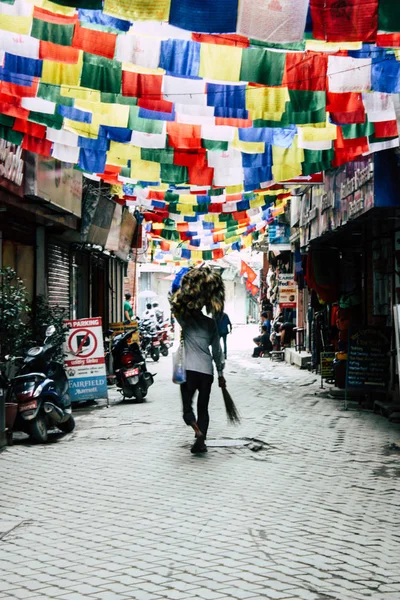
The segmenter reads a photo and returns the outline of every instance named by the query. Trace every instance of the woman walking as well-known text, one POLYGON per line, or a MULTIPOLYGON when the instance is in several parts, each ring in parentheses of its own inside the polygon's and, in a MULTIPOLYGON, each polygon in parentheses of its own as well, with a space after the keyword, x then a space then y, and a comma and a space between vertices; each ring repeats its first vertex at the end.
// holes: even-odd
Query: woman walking
POLYGON ((185 351, 186 382, 180 385, 183 409, 183 418, 186 424, 192 427, 195 432, 196 440, 191 449, 191 453, 199 453, 208 451, 205 442, 209 424, 209 414, 208 409, 211 390, 214 378, 213 373, 213 359, 217 368, 219 386, 224 388, 225 382, 223 375, 224 365, 218 330, 214 320, 206 316, 200 311, 195 311, 185 318, 176 317, 182 329, 185 351), (198 392, 197 405, 197 420, 193 410, 193 400, 196 392, 198 392), (212 350, 210 354, 210 346, 212 350))
POLYGON ((226 384, 223 375, 224 362, 217 325, 214 319, 207 316, 201 311, 204 306, 209 313, 219 313, 223 309, 224 293, 223 283, 220 276, 207 267, 203 267, 191 270, 183 276, 181 285, 170 299, 172 311, 181 327, 185 353, 185 359, 186 381, 180 385, 183 410, 183 418, 186 424, 192 427, 195 433, 195 442, 191 449, 191 453, 202 453, 208 451, 205 442, 207 435, 209 423, 209 413, 208 409, 211 390, 214 378, 213 365, 214 360, 217 369, 219 386, 224 389, 226 384), (193 409, 193 398, 198 391, 197 406, 197 419, 193 409))

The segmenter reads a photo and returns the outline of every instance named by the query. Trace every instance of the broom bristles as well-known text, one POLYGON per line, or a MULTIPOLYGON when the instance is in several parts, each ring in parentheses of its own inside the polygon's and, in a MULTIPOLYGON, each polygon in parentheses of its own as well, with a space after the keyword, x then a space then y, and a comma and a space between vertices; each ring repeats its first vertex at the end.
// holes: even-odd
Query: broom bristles
POLYGON ((222 392, 223 398, 225 405, 226 412, 229 422, 236 425, 240 423, 240 415, 237 409, 231 396, 228 391, 226 388, 222 388, 222 392))

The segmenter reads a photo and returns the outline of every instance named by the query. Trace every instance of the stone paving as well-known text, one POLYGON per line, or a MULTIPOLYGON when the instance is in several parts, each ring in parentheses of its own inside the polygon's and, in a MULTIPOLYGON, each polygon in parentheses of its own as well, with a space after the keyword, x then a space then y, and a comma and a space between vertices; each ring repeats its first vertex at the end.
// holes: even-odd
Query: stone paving
POLYGON ((400 440, 400 427, 370 412, 342 411, 342 403, 321 392, 315 375, 265 359, 250 359, 252 327, 236 329, 226 371, 227 384, 243 416, 239 428, 227 425, 220 391, 216 385, 212 395, 209 452, 201 456, 190 455, 191 434, 181 421, 179 391, 172 383, 170 357, 149 368, 158 374, 145 404, 121 403, 114 392, 110 408, 100 407, 76 411, 78 429, 71 435, 56 435, 45 447, 18 441, 0 454, 0 599, 61 600, 156 600, 162 598, 173 600, 400 600, 400 453, 390 445, 400 440))

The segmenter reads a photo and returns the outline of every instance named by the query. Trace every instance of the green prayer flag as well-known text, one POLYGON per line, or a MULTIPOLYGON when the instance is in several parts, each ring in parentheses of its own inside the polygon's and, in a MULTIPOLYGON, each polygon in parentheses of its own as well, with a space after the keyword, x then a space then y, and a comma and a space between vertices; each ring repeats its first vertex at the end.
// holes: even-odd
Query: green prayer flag
POLYGON ((56 4, 71 7, 75 7, 79 9, 83 9, 100 10, 102 9, 102 0, 51 0, 56 4))
POLYGON ((130 105, 134 106, 137 105, 138 98, 125 96, 121 94, 115 94, 111 93, 101 92, 101 103, 111 103, 125 105, 130 105))
POLYGON ((15 131, 8 127, 3 125, 0 125, 0 138, 1 138, 9 142, 17 145, 21 145, 24 137, 24 133, 19 132, 15 131))
POLYGON ((31 121, 43 125, 59 130, 62 129, 63 121, 63 116, 57 113, 51 115, 33 111, 30 111, 29 117, 29 121, 31 121))
POLYGON ((178 184, 186 183, 188 180, 188 171, 187 167, 171 164, 167 164, 163 163, 165 164, 161 164, 161 180, 163 183, 178 184))
POLYGON ((163 121, 159 120, 155 120, 144 118, 139 117, 139 107, 135 106, 131 106, 129 115, 128 128, 135 131, 147 133, 161 134, 163 130, 163 121))
POLYGON ((0 125, 5 125, 3 126, 11 127, 14 125, 15 119, 14 117, 9 116, 1 114, 0 115, 0 125))
POLYGON ((163 165, 172 165, 174 158, 174 151, 172 148, 160 149, 155 149, 141 148, 141 159, 144 160, 159 163, 163 165))
POLYGON ((386 32, 400 32, 400 4, 398 0, 379 0, 378 17, 378 30, 386 32))
POLYGON ((240 76, 240 80, 249 82, 258 83, 270 86, 278 86, 282 84, 284 70, 286 57, 286 53, 282 52, 274 52, 261 48, 243 48, 240 76))
POLYGON ((344 139, 354 139, 372 135, 374 132, 374 127, 373 123, 368 122, 357 124, 350 124, 341 126, 344 139))
POLYGON ((108 93, 119 94, 121 90, 122 78, 122 64, 117 61, 84 53, 84 57, 80 86, 108 93))
POLYGON ((202 139, 202 147, 208 150, 214 150, 227 151, 228 149, 228 142, 222 141, 210 140, 202 139))
POLYGON ((66 46, 71 46, 74 32, 74 24, 69 24, 65 25, 50 23, 33 17, 32 23, 31 36, 38 39, 66 46))
POLYGON ((60 92, 61 88, 60 86, 44 83, 39 83, 37 94, 37 97, 57 103, 66 106, 74 106, 74 98, 62 96, 60 92))

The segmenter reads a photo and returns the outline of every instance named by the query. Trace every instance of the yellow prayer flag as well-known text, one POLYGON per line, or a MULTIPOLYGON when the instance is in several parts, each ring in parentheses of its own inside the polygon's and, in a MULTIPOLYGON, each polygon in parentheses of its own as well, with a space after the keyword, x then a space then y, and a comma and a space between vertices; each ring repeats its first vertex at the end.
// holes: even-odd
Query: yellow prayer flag
POLYGON ((63 96, 77 99, 86 100, 92 102, 101 102, 101 95, 100 91, 88 89, 89 88, 80 88, 82 87, 71 88, 67 86, 62 85, 59 93, 63 96))
POLYGON ((180 195, 179 196, 179 204, 191 205, 192 206, 197 204, 197 199, 195 195, 187 194, 182 194, 180 195))
POLYGON ((237 47, 202 43, 200 51, 200 63, 199 76, 205 78, 214 80, 239 82, 240 74, 242 55, 242 48, 237 47))
POLYGON ((108 151, 106 154, 107 156, 106 163, 111 165, 118 166, 123 166, 123 167, 127 166, 128 160, 125 158, 120 157, 113 155, 111 155, 108 151))
POLYGON ((202 251, 196 250, 192 250, 191 253, 191 259, 194 261, 202 261, 202 251))
POLYGON ((274 121, 280 121, 283 114, 286 108, 286 104, 289 100, 289 93, 287 87, 261 87, 247 86, 246 93, 246 109, 250 111, 250 116, 251 120, 262 119, 274 121))
POLYGON ((255 199, 251 200, 250 201, 250 207, 252 208, 256 208, 264 205, 265 203, 265 201, 263 197, 256 197, 255 199))
POLYGON ((243 186, 242 184, 238 184, 238 185, 231 186, 227 186, 226 189, 226 193, 227 195, 240 193, 243 192, 243 186))
POLYGON ((301 164, 304 160, 304 150, 299 148, 298 147, 298 136, 296 135, 293 140, 292 146, 289 148, 283 148, 275 146, 272 146, 273 161, 272 173, 275 181, 284 181, 301 175, 302 171, 302 166, 301 164))
POLYGON ((190 205, 185 204, 177 203, 176 207, 180 214, 188 216, 188 215, 193 216, 196 214, 194 211, 192 206, 190 205))
POLYGON ((299 125, 298 128, 301 129, 302 139, 304 142, 323 141, 335 140, 337 137, 337 126, 328 122, 321 127, 317 124, 319 126, 305 126, 299 125))
POLYGON ((74 106, 80 110, 92 112, 93 116, 93 122, 96 123, 116 127, 127 128, 129 117, 129 106, 127 105, 114 104, 97 102, 97 103, 86 100, 76 100, 74 106))
POLYGON ((3 14, 0 14, 0 30, 3 30, 15 33, 29 35, 31 30, 32 24, 32 16, 19 16, 3 14))
POLYGON ((244 153, 251 154, 260 154, 265 152, 265 142, 248 142, 239 140, 238 132, 236 128, 234 140, 232 144, 232 147, 237 149, 244 153))
POLYGON ((77 64, 69 64, 47 60, 43 60, 43 64, 41 81, 44 83, 48 83, 58 85, 73 86, 77 86, 79 85, 83 62, 83 53, 80 51, 77 64))
POLYGON ((65 117, 63 124, 63 128, 66 130, 81 136, 93 139, 98 138, 99 126, 95 124, 91 123, 91 124, 87 123, 79 122, 66 118, 65 117))
POLYGON ((326 52, 333 53, 339 52, 341 50, 358 50, 362 48, 362 42, 348 42, 344 41, 340 42, 326 42, 322 40, 305 40, 306 47, 306 51, 326 52))
POLYGON ((136 161, 132 161, 131 168, 131 177, 143 181, 153 181, 151 182, 159 181, 160 177, 161 165, 158 163, 152 162, 150 161, 138 160, 136 161))
POLYGON ((37 6, 43 8, 43 9, 54 13, 61 14, 67 16, 73 16, 77 8, 69 6, 65 6, 51 2, 50 0, 28 0, 33 3, 37 6))
POLYGON ((154 21, 168 21, 170 9, 170 4, 171 0, 105 0, 103 10, 104 13, 126 20, 137 21, 143 21, 147 20, 154 21))
POLYGON ((109 150, 106 156, 110 156, 113 158, 117 158, 129 160, 141 160, 141 148, 137 147, 130 144, 125 144, 113 141, 111 141, 109 150))

